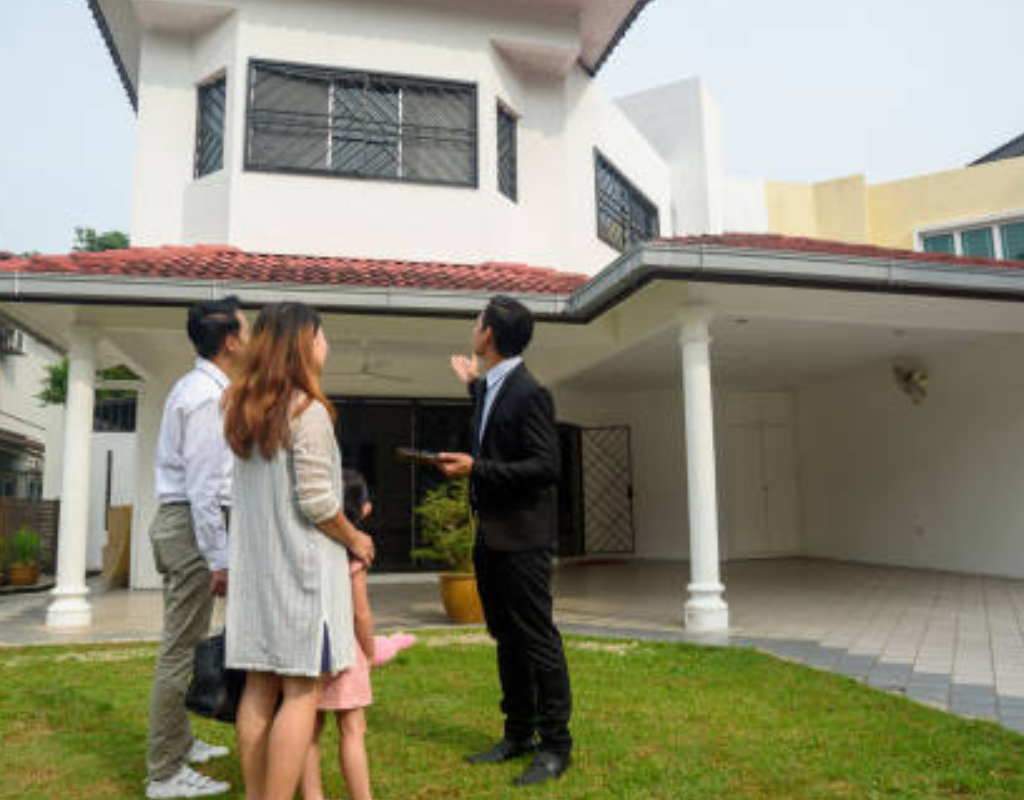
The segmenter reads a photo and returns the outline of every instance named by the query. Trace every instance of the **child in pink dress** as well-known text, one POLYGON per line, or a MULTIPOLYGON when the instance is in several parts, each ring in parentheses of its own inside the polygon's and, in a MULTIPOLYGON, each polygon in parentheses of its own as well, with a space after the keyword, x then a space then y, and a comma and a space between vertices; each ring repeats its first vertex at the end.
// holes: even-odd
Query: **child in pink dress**
MULTIPOLYGON (((339 731, 339 763, 351 800, 372 800, 365 742, 366 724, 364 709, 373 703, 369 666, 381 666, 417 640, 414 635, 399 633, 386 637, 374 636, 372 612, 368 600, 366 565, 350 556, 350 571, 357 661, 353 667, 334 676, 325 676, 313 740, 310 747, 302 780, 303 800, 324 800, 320 763, 319 739, 323 728, 326 711, 334 711, 339 731)), ((343 470, 344 513, 351 521, 364 520, 372 511, 367 485, 361 474, 353 470, 343 470)))

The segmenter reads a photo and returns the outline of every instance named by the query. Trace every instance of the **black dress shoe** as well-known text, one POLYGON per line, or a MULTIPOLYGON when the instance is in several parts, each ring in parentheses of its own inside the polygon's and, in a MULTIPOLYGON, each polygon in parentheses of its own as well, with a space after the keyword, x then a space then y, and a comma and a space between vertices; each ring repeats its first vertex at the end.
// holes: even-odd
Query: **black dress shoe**
POLYGON ((471 764, 496 764, 511 760, 535 751, 536 747, 532 742, 517 742, 506 739, 502 739, 487 750, 466 756, 465 760, 471 764))
POLYGON ((530 765, 522 775, 515 779, 514 784, 518 786, 525 786, 538 784, 559 778, 570 766, 571 758, 568 753, 561 754, 545 751, 538 751, 530 765))

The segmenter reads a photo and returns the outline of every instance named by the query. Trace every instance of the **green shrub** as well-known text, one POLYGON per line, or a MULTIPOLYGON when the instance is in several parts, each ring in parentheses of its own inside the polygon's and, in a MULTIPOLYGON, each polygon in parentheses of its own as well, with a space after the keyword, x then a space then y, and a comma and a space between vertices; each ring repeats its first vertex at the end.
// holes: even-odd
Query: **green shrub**
POLYGON ((41 546, 41 537, 37 532, 27 527, 21 527, 15 531, 10 540, 10 564, 20 566, 30 566, 38 563, 41 546))
POLYGON ((474 572, 472 555, 476 534, 476 521, 472 513, 469 498, 469 479, 460 479, 446 483, 427 493, 422 504, 414 508, 414 512, 423 522, 422 534, 426 546, 412 551, 411 556, 417 560, 431 560, 445 563, 455 572, 474 572))

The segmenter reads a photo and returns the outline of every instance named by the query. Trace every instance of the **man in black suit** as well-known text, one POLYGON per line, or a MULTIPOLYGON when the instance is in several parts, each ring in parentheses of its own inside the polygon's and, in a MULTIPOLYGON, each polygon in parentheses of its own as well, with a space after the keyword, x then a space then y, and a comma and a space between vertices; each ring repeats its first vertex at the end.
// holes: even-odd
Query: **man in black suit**
POLYGON ((533 762, 515 782, 519 785, 536 784, 559 777, 569 766, 572 740, 568 727, 571 711, 571 687, 560 634, 553 621, 550 583, 557 528, 555 488, 560 472, 559 443, 552 398, 523 365, 522 354, 532 338, 533 318, 526 306, 510 297, 495 296, 477 319, 472 334, 473 357, 452 356, 452 366, 460 380, 467 384, 475 407, 472 454, 440 453, 437 466, 450 478, 469 477, 472 501, 479 520, 474 562, 489 634, 496 640, 498 669, 503 695, 501 706, 505 716, 504 737, 490 749, 467 757, 469 763, 498 763, 534 752, 533 762), (479 376, 479 360, 486 366, 486 377, 479 376))

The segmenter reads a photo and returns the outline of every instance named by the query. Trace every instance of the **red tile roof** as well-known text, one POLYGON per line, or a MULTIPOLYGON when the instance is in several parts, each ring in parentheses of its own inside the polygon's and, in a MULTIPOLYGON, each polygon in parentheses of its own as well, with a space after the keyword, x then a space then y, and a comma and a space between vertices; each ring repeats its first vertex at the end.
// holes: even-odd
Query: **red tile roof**
MULTIPOLYGON (((589 281, 586 275, 511 263, 491 262, 468 264, 250 253, 227 245, 160 246, 156 247, 23 258, 0 255, 0 273, 45 274, 173 280, 214 280, 229 283, 268 283, 313 286, 388 288, 417 290, 503 292, 548 295, 569 295, 589 281)), ((968 267, 1024 270, 1024 262, 978 259, 780 235, 727 233, 659 239, 653 245, 778 251, 789 253, 856 257, 968 267)))
POLYGON ((169 246, 50 256, 39 255, 26 258, 0 259, 0 272, 35 274, 53 273, 103 277, 120 276, 135 278, 288 284, 541 294, 569 294, 586 282, 587 276, 520 264, 489 262, 476 265, 447 263, 249 253, 234 247, 221 245, 169 246))
POLYGON ((932 264, 948 264, 952 266, 973 266, 997 269, 1024 269, 1024 261, 1008 261, 930 253, 826 240, 770 234, 725 233, 720 235, 700 235, 659 239, 655 244, 684 245, 698 245, 736 249, 767 250, 826 255, 833 255, 915 262, 926 262, 932 264))

